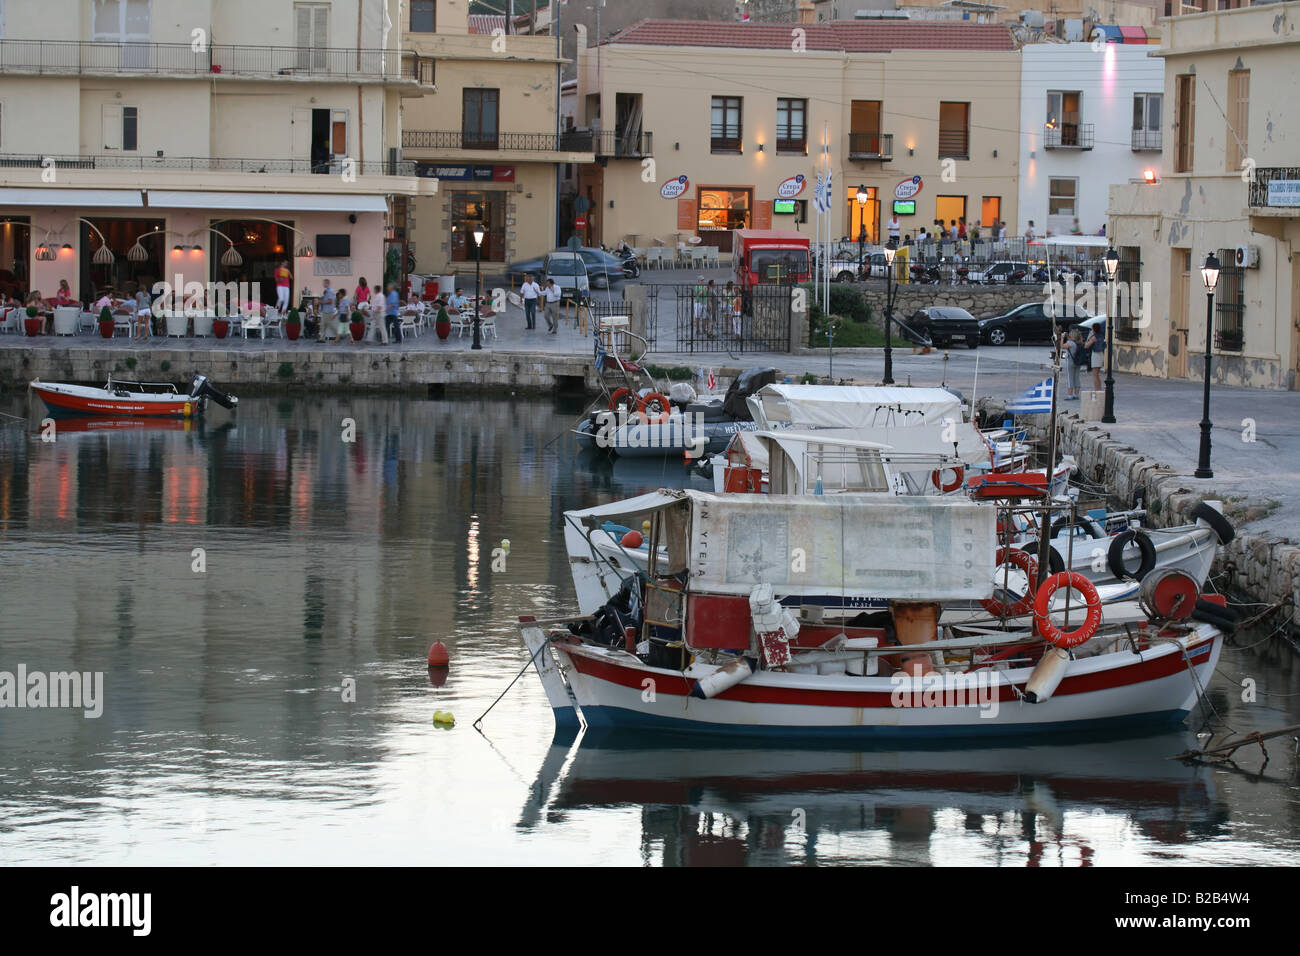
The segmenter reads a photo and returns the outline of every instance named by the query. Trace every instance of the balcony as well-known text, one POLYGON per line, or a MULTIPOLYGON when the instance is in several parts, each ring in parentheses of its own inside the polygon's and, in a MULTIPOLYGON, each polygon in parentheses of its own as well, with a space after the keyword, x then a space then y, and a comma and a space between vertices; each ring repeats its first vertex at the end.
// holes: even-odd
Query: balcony
POLYGON ((648 132, 632 133, 615 130, 598 130, 593 134, 596 157, 627 158, 638 159, 653 156, 652 134, 648 132))
POLYGON ((940 128, 938 142, 939 158, 969 159, 969 133, 966 128, 952 129, 940 128))
POLYGON ((1144 151, 1160 152, 1162 148, 1162 129, 1132 129, 1131 134, 1131 150, 1135 152, 1144 151))
POLYGON ((199 53, 188 44, 137 42, 103 42, 0 39, 0 72, 58 76, 77 75, 223 75, 251 77, 300 77, 310 79, 406 81, 426 86, 434 84, 433 59, 398 50, 230 45, 216 44, 199 53))
POLYGON ((1048 149, 1067 149, 1090 150, 1094 148, 1095 124, 1067 124, 1055 129, 1049 128, 1044 130, 1044 147, 1048 149))
POLYGON ((61 156, 8 154, 0 153, 0 169, 44 169, 51 160, 56 170, 179 171, 226 172, 277 175, 314 174, 340 174, 351 171, 360 176, 415 176, 415 163, 411 161, 378 161, 356 162, 345 168, 345 161, 338 160, 315 164, 308 160, 207 157, 191 157, 112 155, 61 156))
POLYGON ((498 152, 547 153, 594 153, 592 133, 585 131, 569 131, 558 135, 552 132, 544 133, 500 132, 493 133, 454 131, 408 130, 402 131, 402 145, 404 149, 425 150, 437 152, 481 151, 498 152))
POLYGON ((892 134, 871 133, 863 132, 849 132, 849 160, 878 160, 884 162, 892 162, 892 134))
POLYGON ((1248 206, 1254 209, 1273 208, 1291 214, 1300 215, 1300 166, 1290 167, 1256 167, 1248 188, 1248 206))

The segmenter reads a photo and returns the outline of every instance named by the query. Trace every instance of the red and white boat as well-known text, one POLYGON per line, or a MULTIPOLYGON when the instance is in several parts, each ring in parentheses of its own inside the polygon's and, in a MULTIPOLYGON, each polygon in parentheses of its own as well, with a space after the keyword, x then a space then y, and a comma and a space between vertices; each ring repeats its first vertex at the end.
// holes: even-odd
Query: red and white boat
MULTIPOLYGON (((1216 665, 1231 612, 1200 597, 1199 582, 1185 572, 1167 568, 1137 582, 1098 588, 1077 572, 1051 575, 1014 618, 993 610, 997 509, 965 499, 857 495, 716 495, 693 491, 662 491, 625 502, 627 517, 651 515, 647 567, 610 604, 556 632, 530 618, 520 618, 520 630, 559 726, 627 727, 766 738, 874 740, 987 736, 1101 728, 1113 724, 1179 722, 1194 708, 1216 665), (887 609, 854 615, 853 603, 889 595, 887 609), (840 610, 799 601, 838 593, 840 610)), ((608 507, 591 519, 597 528, 610 514, 608 507)))
POLYGON ((29 388, 39 396, 53 415, 86 416, 170 417, 187 418, 202 414, 205 410, 209 399, 226 408, 233 409, 238 403, 238 399, 215 388, 204 375, 196 375, 188 394, 180 394, 174 384, 132 382, 110 379, 103 388, 65 383, 31 381, 29 388))

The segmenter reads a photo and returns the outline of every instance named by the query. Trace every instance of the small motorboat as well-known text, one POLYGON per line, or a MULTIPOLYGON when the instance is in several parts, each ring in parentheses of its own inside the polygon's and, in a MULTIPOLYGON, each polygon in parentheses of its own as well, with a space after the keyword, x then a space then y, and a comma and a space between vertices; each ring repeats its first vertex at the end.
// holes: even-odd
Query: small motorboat
POLYGON ((237 407, 238 398, 223 392, 213 386, 206 376, 196 375, 188 393, 180 394, 174 384, 120 381, 110 378, 104 388, 66 383, 32 381, 29 386, 43 401, 52 415, 88 416, 93 415, 139 417, 191 417, 204 413, 209 399, 228 410, 237 407))

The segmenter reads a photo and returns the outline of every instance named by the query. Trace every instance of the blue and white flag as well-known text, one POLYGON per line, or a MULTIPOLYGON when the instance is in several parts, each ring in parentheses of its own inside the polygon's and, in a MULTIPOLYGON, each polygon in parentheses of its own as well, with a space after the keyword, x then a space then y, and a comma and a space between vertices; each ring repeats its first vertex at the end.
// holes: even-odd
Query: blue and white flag
POLYGON ((814 195, 814 207, 819 212, 826 212, 824 199, 825 187, 824 174, 820 171, 817 176, 814 195))
POLYGON ((1049 377, 1029 388, 1005 407, 1007 412, 1024 414, 1039 413, 1051 413, 1052 402, 1053 379, 1049 377))

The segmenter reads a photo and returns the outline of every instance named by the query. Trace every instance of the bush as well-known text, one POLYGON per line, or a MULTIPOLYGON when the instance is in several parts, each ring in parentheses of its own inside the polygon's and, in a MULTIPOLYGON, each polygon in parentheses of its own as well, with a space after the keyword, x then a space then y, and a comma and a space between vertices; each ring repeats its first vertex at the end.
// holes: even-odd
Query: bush
POLYGON ((694 371, 688 367, 679 366, 671 368, 667 372, 667 379, 674 381, 690 381, 694 376, 694 371))
POLYGON ((170 370, 171 363, 165 360, 160 363, 160 367, 161 371, 165 373, 170 370))
POLYGON ((301 319, 299 311, 295 308, 289 310, 286 319, 286 324, 292 324, 296 325, 301 324, 301 319))
POLYGON ((352 324, 363 324, 364 320, 360 310, 354 310, 351 315, 350 320, 352 324))
MULTIPOLYGON (((108 306, 103 306, 101 310, 98 321, 102 323, 105 322, 111 323, 114 321, 110 310, 108 306)), ((31 310, 29 308, 29 315, 31 310)))
POLYGON ((137 360, 133 357, 125 359, 125 363, 128 370, 134 371, 137 365, 137 360))
POLYGON ((798 379, 800 384, 811 385, 819 384, 820 380, 819 376, 812 373, 806 373, 798 379))
POLYGON ((294 375, 293 367, 291 362, 281 362, 277 371, 277 375, 282 378, 290 378, 294 375))
MULTIPOLYGON (((831 284, 829 305, 831 314, 840 315, 853 322, 865 324, 873 320, 873 311, 863 294, 848 286, 831 284)), ((806 285, 802 287, 807 291, 811 310, 815 311, 819 308, 815 305, 816 290, 814 286, 806 285)))

